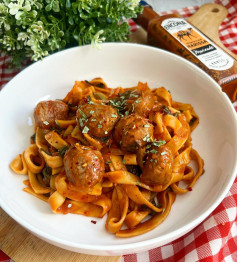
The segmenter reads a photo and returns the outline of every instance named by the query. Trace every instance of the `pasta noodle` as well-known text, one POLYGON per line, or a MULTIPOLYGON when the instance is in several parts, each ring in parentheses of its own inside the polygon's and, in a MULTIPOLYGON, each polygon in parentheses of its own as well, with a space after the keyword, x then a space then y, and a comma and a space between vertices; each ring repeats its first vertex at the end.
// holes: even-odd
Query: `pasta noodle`
POLYGON ((107 86, 103 79, 97 78, 90 81, 76 81, 73 87, 63 100, 47 101, 40 102, 34 110, 35 126, 35 133, 31 138, 31 143, 22 154, 17 155, 10 165, 11 169, 18 174, 26 175, 28 179, 24 181, 25 186, 24 191, 48 203, 54 213, 59 214, 71 213, 85 216, 101 218, 107 214, 105 227, 107 231, 114 234, 118 237, 131 237, 143 234, 155 228, 163 222, 169 214, 177 195, 189 193, 197 181, 204 172, 204 162, 192 145, 191 133, 198 126, 199 118, 190 104, 173 101, 171 94, 165 87, 156 88, 151 90, 146 83, 139 82, 137 86, 126 88, 120 87, 113 89, 107 86), (197 168, 193 169, 190 165, 191 161, 195 162, 197 168))

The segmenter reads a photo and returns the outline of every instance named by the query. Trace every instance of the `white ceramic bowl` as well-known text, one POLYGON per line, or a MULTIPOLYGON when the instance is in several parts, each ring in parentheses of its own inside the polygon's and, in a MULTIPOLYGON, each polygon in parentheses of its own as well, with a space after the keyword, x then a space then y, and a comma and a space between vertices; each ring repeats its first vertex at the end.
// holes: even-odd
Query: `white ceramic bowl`
POLYGON ((28 230, 40 238, 54 245, 70 250, 88 254, 107 255, 118 255, 139 252, 163 245, 185 234, 201 222, 215 209, 225 196, 233 183, 237 170, 236 164, 237 154, 237 127, 236 114, 227 96, 222 93, 220 87, 206 74, 194 65, 179 57, 162 50, 141 45, 113 43, 109 44, 103 44, 101 50, 87 46, 69 49, 55 54, 30 66, 10 81, 0 94, 0 169, 0 205, 11 217, 28 230), (178 196, 167 219, 157 228, 143 235, 126 239, 120 239, 105 231, 105 218, 96 220, 96 224, 91 223, 92 218, 72 214, 64 215, 57 215, 53 214, 48 204, 22 191, 24 176, 15 174, 9 169, 9 164, 16 155, 22 152, 29 144, 29 137, 33 134, 32 117, 33 108, 41 100, 63 98, 72 87, 75 80, 89 80, 98 76, 102 77, 111 87, 121 86, 126 87, 136 85, 138 81, 147 82, 151 88, 163 86, 170 90, 174 100, 184 102, 191 103, 200 117, 200 123, 198 127, 193 133, 193 145, 198 151, 205 162, 205 174, 199 179, 192 192, 178 196))

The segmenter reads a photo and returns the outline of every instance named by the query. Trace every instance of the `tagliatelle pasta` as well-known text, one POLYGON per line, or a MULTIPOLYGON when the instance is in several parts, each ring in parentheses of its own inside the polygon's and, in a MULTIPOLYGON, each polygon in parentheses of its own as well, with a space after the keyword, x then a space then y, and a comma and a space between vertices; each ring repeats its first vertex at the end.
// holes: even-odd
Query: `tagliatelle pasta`
POLYGON ((192 145, 191 133, 198 125, 199 119, 191 105, 173 101, 171 93, 163 87, 150 89, 146 83, 139 82, 137 86, 129 88, 118 87, 114 89, 109 87, 101 78, 96 78, 90 81, 76 81, 72 89, 63 100, 45 101, 38 103, 34 111, 35 125, 35 133, 31 138, 31 144, 11 162, 10 167, 14 172, 28 177, 24 182, 25 186, 24 191, 48 203, 55 214, 65 214, 69 213, 100 218, 107 215, 105 227, 107 231, 114 234, 118 237, 133 237, 147 232, 155 228, 167 218, 178 194, 190 193, 195 184, 204 171, 204 162, 192 145), (195 170, 190 166, 191 160, 197 164, 195 170))

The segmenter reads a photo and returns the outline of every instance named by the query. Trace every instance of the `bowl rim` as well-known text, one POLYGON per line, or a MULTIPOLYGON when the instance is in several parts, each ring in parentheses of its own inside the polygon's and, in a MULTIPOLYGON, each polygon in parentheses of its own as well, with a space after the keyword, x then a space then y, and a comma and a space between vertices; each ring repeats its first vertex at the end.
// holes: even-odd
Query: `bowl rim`
MULTIPOLYGON (((208 209, 189 223, 182 227, 164 235, 155 237, 151 239, 143 240, 134 243, 130 243, 113 245, 94 245, 77 243, 55 237, 46 232, 44 232, 36 227, 26 222, 22 219, 12 210, 8 206, 0 196, 0 206, 9 216, 26 229, 32 233, 45 240, 54 243, 63 248, 69 248, 80 249, 80 252, 88 253, 85 251, 119 251, 123 252, 130 251, 134 254, 134 249, 143 248, 156 244, 159 246, 159 242, 163 242, 168 241, 168 243, 182 236, 199 224, 212 213, 223 200, 230 189, 235 179, 235 175, 237 174, 237 161, 234 167, 234 171, 230 178, 227 185, 218 198, 208 209)), ((170 56, 188 65, 192 68, 200 73, 212 83, 212 88, 215 88, 218 94, 229 108, 232 115, 236 120, 233 127, 237 132, 237 115, 233 106, 227 95, 221 91, 221 88, 214 79, 197 66, 189 61, 177 55, 165 50, 158 48, 135 43, 117 43, 109 42, 101 44, 101 48, 111 47, 115 48, 123 47, 123 48, 135 46, 138 48, 142 48, 152 50, 156 52, 166 53, 167 56, 170 56)), ((38 66, 42 61, 37 61, 25 68, 9 81, 0 92, 0 100, 8 91, 8 87, 14 79, 15 81, 33 67, 38 66)), ((78 46, 66 49, 55 53, 44 58, 43 61, 45 61, 52 59, 56 56, 65 54, 68 52, 72 52, 77 49, 83 49, 92 48, 90 44, 83 46, 78 46)))

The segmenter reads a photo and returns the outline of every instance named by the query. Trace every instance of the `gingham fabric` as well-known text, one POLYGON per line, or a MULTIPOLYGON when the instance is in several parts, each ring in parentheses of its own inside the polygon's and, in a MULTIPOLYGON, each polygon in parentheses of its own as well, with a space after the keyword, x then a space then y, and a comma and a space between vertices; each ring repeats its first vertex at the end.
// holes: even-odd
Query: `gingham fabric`
MULTIPOLYGON (((120 262, 159 262, 157 261, 170 262, 172 261, 177 262, 188 261, 192 262, 197 261, 203 261, 207 262, 212 261, 226 261, 228 262, 237 261, 237 177, 235 181, 227 195, 219 206, 198 226, 182 237, 164 246, 153 249, 142 253, 127 255, 123 256, 120 262)), ((229 13, 227 17, 222 24, 219 32, 220 38, 225 46, 233 52, 237 54, 237 0, 217 0, 215 3, 221 4, 227 8, 229 13)), ((0 91, 10 79, 16 75, 19 71, 12 70, 7 68, 8 59, 5 55, 0 58, 0 91)), ((194 6, 172 11, 159 13, 161 15, 175 12, 180 14, 184 17, 188 17, 197 11, 198 7, 194 6)), ((0 262, 11 262, 12 260, 0 250, 0 262)), ((132 32, 137 30, 136 24, 131 20, 129 20, 130 27, 132 32)), ((237 101, 233 104, 237 113, 237 101)))
POLYGON ((2 251, 0 249, 0 262, 15 262, 13 260, 2 251))
MULTIPOLYGON (((153 249, 143 253, 127 255, 123 256, 120 262, 156 262, 160 261, 165 262, 180 262, 184 261, 191 262, 197 261, 214 262, 221 261, 232 262, 237 262, 237 177, 229 192, 220 205, 198 226, 182 237, 164 246, 153 249)), ((224 5, 228 10, 228 15, 220 27, 219 34, 221 40, 224 45, 235 54, 237 54, 237 0, 225 0, 221 1, 217 0, 215 3, 224 5)), ((158 15, 164 15, 170 13, 178 13, 184 17, 188 17, 197 11, 199 7, 196 6, 192 7, 187 7, 180 10, 172 10, 168 12, 162 12, 158 15)), ((237 101, 233 104, 234 106, 237 113, 237 101)))

